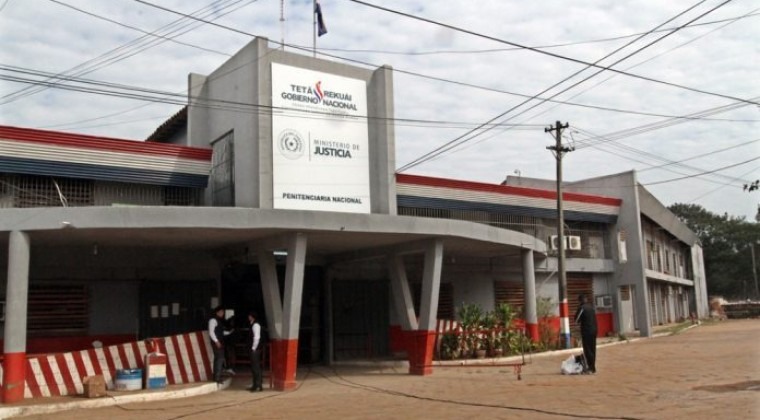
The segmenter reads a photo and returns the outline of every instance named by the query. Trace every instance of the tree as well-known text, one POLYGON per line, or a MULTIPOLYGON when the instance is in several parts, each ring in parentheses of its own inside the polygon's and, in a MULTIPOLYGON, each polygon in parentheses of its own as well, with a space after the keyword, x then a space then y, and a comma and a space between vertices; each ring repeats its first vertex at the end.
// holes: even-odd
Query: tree
POLYGON ((721 216, 710 212, 698 205, 677 203, 668 208, 689 227, 699 238, 703 250, 707 283, 708 295, 721 295, 727 298, 744 298, 755 295, 754 279, 752 271, 751 250, 750 243, 760 244, 760 224, 746 221, 744 217, 737 217, 726 214, 721 216))

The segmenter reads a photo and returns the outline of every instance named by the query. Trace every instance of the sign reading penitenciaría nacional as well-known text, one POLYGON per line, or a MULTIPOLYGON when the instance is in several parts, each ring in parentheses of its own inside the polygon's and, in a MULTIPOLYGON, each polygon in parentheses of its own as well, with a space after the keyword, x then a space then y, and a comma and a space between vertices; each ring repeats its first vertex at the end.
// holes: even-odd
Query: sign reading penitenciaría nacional
POLYGON ((272 62, 273 148, 273 208, 363 213, 370 213, 370 192, 366 81, 279 64, 272 62))

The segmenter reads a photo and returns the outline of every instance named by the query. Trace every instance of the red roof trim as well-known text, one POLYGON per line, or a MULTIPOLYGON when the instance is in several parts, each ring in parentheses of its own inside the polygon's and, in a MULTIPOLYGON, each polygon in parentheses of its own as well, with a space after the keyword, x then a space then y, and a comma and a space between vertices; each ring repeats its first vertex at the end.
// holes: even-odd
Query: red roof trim
MULTIPOLYGON (((543 190, 531 188, 473 182, 406 174, 396 174, 396 182, 403 184, 408 184, 450 188, 474 191, 478 191, 508 195, 516 195, 535 198, 539 198, 556 200, 557 196, 556 191, 543 190)), ((564 192, 563 195, 565 200, 579 202, 620 207, 622 199, 583 194, 564 192)))
POLYGON ((0 125, 0 138, 19 141, 89 149, 107 150, 108 151, 163 156, 168 156, 205 161, 211 161, 212 150, 165 144, 153 143, 87 135, 17 127, 5 126, 0 125))

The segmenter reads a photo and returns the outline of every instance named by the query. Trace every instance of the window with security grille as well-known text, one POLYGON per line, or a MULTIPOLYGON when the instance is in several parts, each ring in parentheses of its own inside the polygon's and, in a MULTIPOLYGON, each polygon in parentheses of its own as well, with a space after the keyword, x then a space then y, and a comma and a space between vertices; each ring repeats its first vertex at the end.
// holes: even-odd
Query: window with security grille
POLYGON ((3 207, 27 208, 40 207, 67 207, 92 206, 94 202, 94 183, 90 180, 29 175, 6 175, 1 179, 4 186, 2 197, 3 207))
POLYGON ((211 186, 213 206, 234 206, 234 187, 235 183, 234 176, 234 136, 232 130, 212 143, 212 149, 211 186))

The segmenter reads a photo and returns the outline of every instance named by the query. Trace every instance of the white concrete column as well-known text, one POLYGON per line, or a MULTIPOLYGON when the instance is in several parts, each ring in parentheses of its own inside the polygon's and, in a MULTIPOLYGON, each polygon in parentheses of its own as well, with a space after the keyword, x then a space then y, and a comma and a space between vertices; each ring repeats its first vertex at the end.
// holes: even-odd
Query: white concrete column
POLYGON ((281 299, 277 275, 275 258, 272 251, 262 248, 257 250, 257 256, 259 267, 265 311, 270 335, 271 339, 278 339, 282 338, 283 328, 283 317, 281 299))
POLYGON ((29 281, 30 251, 30 240, 28 234, 18 231, 11 231, 9 238, 9 251, 6 296, 6 308, 4 328, 4 351, 2 400, 6 403, 17 402, 24 398, 26 362, 27 316, 27 304, 29 281))
POLYGON ((527 333, 534 341, 538 341, 538 325, 536 301, 535 274, 533 251, 529 249, 523 249, 521 253, 522 255, 522 262, 524 286, 524 314, 527 333))
POLYGON ((298 338, 300 316, 302 303, 303 288, 305 265, 307 238, 304 234, 298 233, 291 235, 288 239, 284 294, 283 299, 283 334, 281 338, 293 340, 298 338))
POLYGON ((424 256, 424 267, 419 319, 419 330, 424 331, 432 331, 436 330, 436 319, 439 296, 440 284, 443 256, 443 241, 440 239, 434 239, 426 246, 424 256))
POLYGON ((401 324, 402 331, 409 331, 418 329, 418 324, 415 312, 404 261, 402 256, 398 255, 391 255, 388 260, 392 295, 395 311, 401 324))

